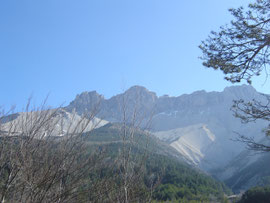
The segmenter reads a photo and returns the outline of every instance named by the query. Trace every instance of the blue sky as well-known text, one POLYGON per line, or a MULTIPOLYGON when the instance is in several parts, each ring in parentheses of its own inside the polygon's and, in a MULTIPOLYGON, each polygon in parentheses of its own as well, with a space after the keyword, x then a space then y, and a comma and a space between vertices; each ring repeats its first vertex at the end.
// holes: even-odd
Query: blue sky
MULTIPOLYGON (((25 104, 29 96, 33 95, 33 103, 37 105, 50 93, 48 104, 54 106, 62 104, 67 105, 79 92, 96 90, 107 98, 117 94, 133 85, 140 85, 144 86, 160 95, 167 94, 175 96, 203 89, 210 91, 220 91, 231 84, 223 80, 223 75, 219 72, 204 68, 198 58, 201 54, 198 46, 207 36, 211 30, 217 30, 219 26, 229 22, 232 18, 226 9, 248 4, 248 0, 225 0, 221 1, 213 0, 191 0, 187 1, 173 0, 56 0, 2 0, 0 4, 0 71, 1 75, 0 86, 0 105, 7 109, 12 105, 17 105, 19 109, 25 104)), ((254 81, 255 88, 260 91, 269 93, 268 83, 264 84, 263 77, 254 81)))

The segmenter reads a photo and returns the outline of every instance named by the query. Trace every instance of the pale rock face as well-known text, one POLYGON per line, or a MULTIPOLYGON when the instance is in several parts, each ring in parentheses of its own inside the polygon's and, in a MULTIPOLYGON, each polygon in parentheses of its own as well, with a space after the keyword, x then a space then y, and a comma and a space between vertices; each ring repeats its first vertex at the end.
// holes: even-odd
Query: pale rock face
POLYGON ((201 166, 201 162, 208 158, 208 154, 211 149, 216 141, 216 137, 211 131, 205 124, 199 124, 181 128, 179 128, 167 131, 160 131, 153 134, 162 140, 167 142, 181 154, 185 157, 188 162, 197 166, 201 166))
POLYGON ((214 136, 208 128, 204 125, 200 126, 196 126, 192 128, 190 127, 187 129, 182 129, 183 131, 178 134, 182 134, 179 139, 169 144, 182 154, 195 165, 198 165, 205 156, 205 154, 208 148, 215 140, 215 134, 214 136))
POLYGON ((63 109, 57 110, 53 109, 51 110, 31 112, 23 112, 15 114, 14 116, 10 115, 8 119, 4 120, 6 121, 0 125, 0 130, 4 132, 12 131, 12 134, 19 134, 23 132, 27 132, 32 130, 41 126, 41 128, 39 131, 42 137, 43 132, 52 136, 62 136, 71 133, 80 133, 90 131, 93 129, 101 127, 108 123, 108 121, 102 120, 94 116, 90 121, 87 117, 84 118, 75 113, 70 113, 63 109), (46 118, 50 120, 49 122, 46 122, 46 118))

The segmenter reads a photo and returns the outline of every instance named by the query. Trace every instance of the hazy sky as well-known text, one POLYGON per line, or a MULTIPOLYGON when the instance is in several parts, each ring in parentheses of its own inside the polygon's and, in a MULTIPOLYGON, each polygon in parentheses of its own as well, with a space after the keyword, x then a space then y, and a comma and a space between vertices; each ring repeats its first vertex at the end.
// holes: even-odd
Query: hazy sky
MULTIPOLYGON (((219 26, 229 22, 232 18, 226 9, 248 4, 248 0, 185 0, 55 0, 2 0, 0 4, 0 92, 0 104, 7 108, 15 104, 19 107, 23 106, 30 95, 34 96, 33 102, 37 104, 50 92, 49 104, 55 106, 63 103, 67 105, 77 94, 86 91, 96 90, 107 98, 119 93, 133 85, 140 85, 144 86, 160 95, 167 94, 175 96, 203 89, 210 91, 221 91, 225 86, 232 85, 225 81, 221 72, 204 68, 198 58, 201 54, 198 46, 207 36, 211 30, 217 30, 219 26)), ((269 82, 262 86, 265 81, 261 78, 256 80, 254 84, 257 90, 270 93, 269 82)))

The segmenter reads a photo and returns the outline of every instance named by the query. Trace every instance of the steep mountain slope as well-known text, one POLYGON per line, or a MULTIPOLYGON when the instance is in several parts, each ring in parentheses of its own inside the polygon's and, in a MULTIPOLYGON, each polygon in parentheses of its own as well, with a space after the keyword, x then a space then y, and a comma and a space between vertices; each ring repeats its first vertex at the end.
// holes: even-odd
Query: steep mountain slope
POLYGON ((159 97, 154 93, 143 87, 137 86, 132 87, 122 94, 117 95, 109 99, 106 99, 95 92, 85 92, 79 95, 65 108, 69 111, 74 110, 80 114, 85 110, 90 110, 95 106, 99 105, 100 109, 98 117, 114 122, 121 122, 123 115, 123 109, 130 116, 135 108, 138 118, 143 121, 150 117, 152 121, 152 131, 161 134, 166 137, 167 142, 186 157, 189 161, 208 171, 221 166, 225 166, 228 162, 243 150, 245 146, 237 142, 231 141, 236 138, 235 132, 249 136, 254 136, 261 140, 263 136, 262 130, 267 123, 261 122, 246 124, 242 124, 240 120, 234 117, 230 110, 233 100, 242 99, 249 101, 255 98, 261 100, 265 98, 255 90, 252 86, 243 85, 241 86, 234 86, 225 88, 223 92, 212 92, 198 91, 191 94, 186 94, 176 97, 163 96, 159 97), (176 130, 173 134, 171 130, 176 130))
MULTIPOLYGON (((224 181, 229 186, 235 191, 238 192, 242 190, 246 190, 252 187, 259 185, 263 186, 266 185, 270 185, 270 173, 269 169, 270 155, 268 152, 264 153, 256 152, 248 150, 244 150, 237 156, 232 160, 223 168, 215 170, 212 174, 220 180, 224 181)), ((270 146, 270 141, 269 137, 264 137, 260 142, 270 146)))
POLYGON ((53 109, 51 110, 31 112, 22 112, 10 115, 6 117, 1 118, 0 131, 5 132, 10 131, 14 133, 19 133, 23 131, 25 132, 28 130, 36 128, 40 126, 44 128, 44 132, 49 129, 50 136, 60 136, 64 135, 68 133, 78 133, 82 131, 89 131, 95 128, 98 128, 107 124, 109 122, 104 120, 94 117, 90 120, 79 115, 75 113, 71 113, 62 108, 57 110, 53 109), (47 119, 51 119, 49 123, 45 123, 47 119))
POLYGON ((200 164, 202 159, 204 158, 211 146, 215 140, 215 135, 205 126, 207 125, 200 124, 196 125, 192 125, 187 127, 174 129, 173 130, 156 132, 155 135, 160 139, 167 142, 168 143, 179 152, 190 162, 193 164, 198 165, 200 164))
MULTIPOLYGON (((174 148, 170 146, 166 143, 158 139, 153 135, 148 132, 137 130, 135 134, 134 135, 133 145, 144 150, 146 149, 147 152, 162 155, 169 157, 174 158, 181 161, 184 165, 186 163, 185 160, 181 154, 177 152, 174 148)), ((114 144, 119 144, 123 143, 123 134, 122 125, 118 123, 109 123, 99 128, 94 129, 94 130, 89 133, 86 133, 86 141, 93 144, 109 145, 114 144)), ((126 139, 130 140, 128 139, 130 138, 125 138, 126 139)))
MULTIPOLYGON (((168 143, 183 155, 189 162, 194 164, 198 166, 198 167, 211 173, 212 169, 223 167, 229 162, 237 155, 244 150, 245 146, 241 143, 233 141, 233 139, 236 139, 236 134, 232 130, 224 128, 221 124, 214 124, 216 125, 210 123, 206 124, 202 124, 192 125, 186 127, 174 129, 173 130, 156 132, 154 134, 162 140, 166 141, 168 143)), ((245 135, 259 135, 264 136, 260 129, 255 124, 247 126, 244 124, 239 124, 244 128, 237 131, 238 132, 245 133, 245 135)))
POLYGON ((249 101, 255 98, 263 98, 253 87, 245 85, 240 86, 234 86, 225 88, 223 92, 212 92, 198 91, 188 95, 182 95, 178 97, 168 98, 165 106, 164 103, 164 99, 162 96, 156 105, 158 110, 154 117, 154 125, 153 127, 156 131, 172 129, 200 123, 211 124, 221 124, 227 128, 231 129, 238 128, 240 121, 234 118, 230 110, 233 100, 242 99, 249 101), (166 106, 171 107, 169 108, 165 108, 166 106))

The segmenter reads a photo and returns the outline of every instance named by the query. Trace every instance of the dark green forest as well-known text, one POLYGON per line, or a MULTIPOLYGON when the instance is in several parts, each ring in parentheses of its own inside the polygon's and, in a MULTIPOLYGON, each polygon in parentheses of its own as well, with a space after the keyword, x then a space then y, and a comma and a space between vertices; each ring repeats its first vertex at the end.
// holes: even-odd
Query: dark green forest
MULTIPOLYGON (((156 153, 154 149, 158 149, 162 151, 160 146, 154 138, 148 137, 144 134, 137 134, 140 144, 133 148, 134 154, 143 154, 144 149, 137 146, 144 146, 142 143, 148 142, 152 144, 147 146, 147 153, 145 163, 143 182, 145 188, 149 187, 149 177, 156 179, 157 184, 153 192, 153 199, 157 201, 190 201, 192 200, 200 202, 215 201, 223 201, 224 197, 224 193, 230 195, 231 191, 225 184, 221 183, 202 172, 197 169, 193 168, 182 161, 176 158, 161 154, 156 153)), ((100 142, 105 141, 109 143, 105 146, 108 153, 112 159, 117 157, 117 151, 122 148, 121 137, 121 133, 112 125, 110 124, 99 129, 94 130, 91 135, 87 136, 86 139, 90 144, 96 143, 100 144, 100 142), (116 143, 110 143, 111 141, 116 143)))

